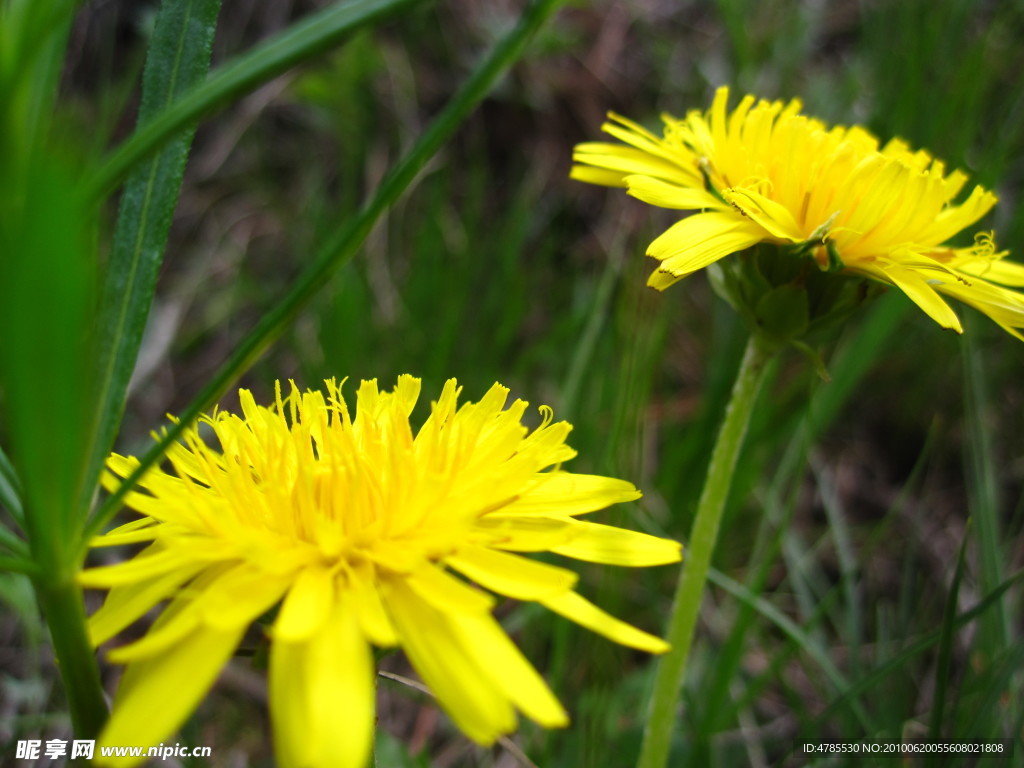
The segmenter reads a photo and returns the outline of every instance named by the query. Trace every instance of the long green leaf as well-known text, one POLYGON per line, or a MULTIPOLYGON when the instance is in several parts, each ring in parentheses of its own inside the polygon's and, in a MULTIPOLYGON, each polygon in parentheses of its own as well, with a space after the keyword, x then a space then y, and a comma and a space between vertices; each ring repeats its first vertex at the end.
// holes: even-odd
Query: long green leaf
POLYGON ((25 525, 40 564, 60 569, 71 566, 63 553, 76 544, 83 521, 75 515, 75 502, 78 497, 85 432, 91 405, 90 386, 91 360, 88 335, 94 308, 94 265, 84 213, 74 190, 72 173, 65 163, 40 148, 31 160, 31 171, 17 190, 4 189, 16 203, 0 223, 0 348, 0 384, 4 391, 12 461, 22 482, 25 525))
MULTIPOLYGON (((94 361, 90 351, 94 321, 95 257, 85 209, 74 183, 76 176, 58 148, 40 145, 29 161, 30 172, 12 195, 17 201, 16 211, 4 210, 0 233, 0 381, 4 391, 12 460, 23 483, 24 522, 34 564, 22 568, 23 560, 13 558, 3 566, 31 573, 39 604, 47 621, 75 732, 82 738, 95 738, 105 718, 106 708, 95 659, 86 634, 81 593, 73 578, 80 562, 84 517, 77 503, 81 495, 89 416, 93 402, 91 387, 94 361)), ((11 180, 2 178, 0 188, 11 180)))
POLYGON ((0 340, 0 386, 3 390, 11 460, 22 483, 23 521, 33 563, 23 557, 3 558, 2 567, 31 575, 36 597, 48 626, 73 726, 79 738, 95 738, 105 719, 106 707, 95 658, 86 634, 81 593, 75 582, 85 518, 77 503, 82 494, 93 391, 94 360, 92 350, 96 292, 94 234, 80 186, 80 167, 68 137, 50 130, 59 76, 74 3, 68 0, 10 0, 0 5, 0 340))
POLYGON ((283 32, 219 68, 203 83, 190 91, 136 132, 110 155, 91 179, 88 187, 89 197, 98 201, 109 194, 133 167, 185 128, 217 108, 250 91, 296 65, 332 47, 349 34, 363 26, 371 24, 407 5, 421 0, 353 0, 347 3, 331 6, 291 26, 283 32))
POLYGON ((132 489, 144 473, 160 459, 168 448, 200 413, 214 403, 233 381, 252 363, 323 286, 332 272, 355 254, 381 215, 395 202, 426 164, 490 90, 504 71, 516 61, 533 35, 564 0, 532 0, 517 26, 498 42, 408 152, 387 174, 374 195, 355 217, 321 248, 316 259, 300 276, 287 295, 267 313, 249 335, 241 341, 224 365, 161 438, 141 459, 139 465, 104 503, 89 524, 88 534, 96 534, 117 510, 125 494, 132 489))
MULTIPOLYGON (((195 128, 183 128, 161 151, 137 167, 127 181, 121 201, 99 309, 98 327, 96 404, 82 508, 87 507, 94 491, 94 480, 112 446, 123 411, 126 394, 154 294, 155 285, 195 128)), ((220 0, 165 0, 157 19, 147 55, 138 121, 140 126, 150 122, 185 92, 203 79, 208 71, 220 0)))
MULTIPOLYGON (((76 310, 75 306, 63 306, 58 298, 65 288, 80 299, 88 284, 76 287, 57 275, 54 290, 47 290, 46 270, 61 268, 61 259, 76 259, 59 251, 82 223, 75 203, 53 186, 54 176, 67 176, 67 162, 50 158, 47 145, 62 59, 73 10, 70 0, 11 0, 0 5, 0 263, 0 381, 9 415, 4 419, 14 462, 36 482, 48 483, 49 489, 34 487, 31 492, 38 498, 50 495, 50 515, 58 507, 51 503, 61 492, 61 485, 74 483, 72 474, 75 464, 55 468, 50 480, 42 480, 48 449, 44 442, 53 438, 42 430, 62 406, 47 410, 44 396, 75 386, 69 382, 46 382, 40 391, 33 386, 66 363, 82 376, 81 358, 58 359, 60 348, 47 352, 47 335, 60 337, 59 329, 76 310), (52 195, 58 219, 50 232, 33 232, 33 224, 40 224, 52 195), (58 316, 35 318, 35 313, 46 310, 49 300, 56 299, 58 316), (67 222, 60 221, 59 214, 66 202, 73 213, 67 222), (41 358, 46 363, 31 371, 18 368, 41 358), (39 292, 44 302, 32 309, 31 291, 39 292), (44 259, 52 255, 58 261, 48 266, 44 259), (38 415, 43 421, 31 427, 38 415)), ((23 531, 25 498, 19 475, 6 453, 0 450, 0 501, 23 531)), ((1 532, 7 548, 14 552, 25 545, 12 531, 1 532)), ((79 333, 85 316, 78 318, 72 338, 79 333)), ((72 422, 68 438, 74 441, 76 424, 72 422)), ((75 265, 68 277, 75 280, 75 265)))

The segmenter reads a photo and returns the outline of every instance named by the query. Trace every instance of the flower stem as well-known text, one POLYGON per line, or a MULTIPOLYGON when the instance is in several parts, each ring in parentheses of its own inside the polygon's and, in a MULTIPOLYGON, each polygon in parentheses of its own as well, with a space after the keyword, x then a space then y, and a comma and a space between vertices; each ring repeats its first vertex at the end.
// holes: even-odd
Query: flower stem
POLYGON ((662 768, 667 764, 678 701, 696 625, 701 600, 735 466, 772 350, 771 344, 756 332, 748 342, 713 451, 698 506, 675 597, 666 638, 673 648, 659 662, 648 714, 638 768, 662 768))
POLYGON ((40 578, 35 581, 36 593, 51 634, 51 639, 67 698, 75 737, 82 739, 96 739, 108 714, 94 653, 87 636, 81 590, 75 582, 73 575, 60 579, 40 578))

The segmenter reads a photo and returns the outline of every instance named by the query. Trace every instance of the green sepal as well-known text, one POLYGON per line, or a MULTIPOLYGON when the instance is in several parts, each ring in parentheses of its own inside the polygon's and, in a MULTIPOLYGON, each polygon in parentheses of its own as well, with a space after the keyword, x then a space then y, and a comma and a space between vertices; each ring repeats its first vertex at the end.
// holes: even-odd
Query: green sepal
POLYGON ((782 341, 786 341, 800 337, 807 331, 810 317, 807 291, 800 285, 793 283, 786 283, 770 290, 759 298, 756 305, 755 312, 760 329, 770 337, 782 341))
POLYGON ((828 256, 828 262, 827 271, 831 273, 839 272, 846 268, 833 241, 830 240, 825 243, 826 252, 828 256))
POLYGON ((833 244, 809 241, 794 247, 763 243, 707 267, 713 289, 733 307, 751 329, 781 346, 792 344, 808 357, 821 376, 828 378, 820 356, 811 344, 831 338, 842 323, 865 302, 885 289, 878 284, 858 276, 833 271, 845 268, 833 244), (813 254, 813 248, 822 248, 829 254, 829 266, 823 267, 813 254))
POLYGON ((827 383, 832 380, 824 360, 820 352, 804 342, 797 339, 789 340, 789 344, 798 352, 810 363, 821 380, 827 383))

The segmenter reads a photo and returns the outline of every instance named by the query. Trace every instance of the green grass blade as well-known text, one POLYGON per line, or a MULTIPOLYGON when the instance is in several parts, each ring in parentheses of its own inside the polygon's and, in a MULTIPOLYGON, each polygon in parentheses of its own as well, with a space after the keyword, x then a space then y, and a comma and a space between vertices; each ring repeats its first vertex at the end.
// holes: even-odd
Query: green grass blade
POLYGON ((271 309, 248 336, 241 341, 227 361, 157 443, 141 459, 138 467, 105 502, 90 522, 88 532, 95 535, 117 510, 124 496, 198 415, 212 404, 284 329, 294 317, 325 284, 329 276, 343 263, 355 254, 381 215, 395 202, 426 164, 494 85, 502 73, 517 60, 535 33, 563 0, 532 0, 517 26, 499 41, 411 148, 388 173, 369 202, 322 247, 313 263, 299 277, 286 296, 271 309))
MULTIPOLYGON (((983 356, 977 348, 976 333, 967 332, 961 342, 964 377, 965 420, 968 431, 968 441, 966 476, 968 480, 970 510, 978 530, 980 578, 982 594, 993 590, 1002 579, 1004 558, 1000 544, 1000 504, 998 483, 995 472, 996 463, 991 430, 986 427, 987 415, 990 411, 988 390, 983 356)), ((1010 642, 1005 606, 1001 601, 983 625, 984 654, 991 658, 1010 642)), ((972 317, 967 319, 969 332, 975 324, 972 317)))
POLYGON ((13 467, 4 451, 0 447, 0 502, 14 518, 20 527, 24 528, 23 509, 21 498, 21 484, 13 467))
POLYGON ((1020 688, 1015 682, 1024 671, 1024 643, 1011 645, 1004 657, 992 665, 989 682, 983 693, 972 701, 973 705, 969 713, 962 721, 961 731, 954 737, 963 740, 976 740, 992 738, 1004 738, 1011 734, 1020 734, 1024 716, 1020 715, 1013 717, 1007 705, 1011 697, 1019 693, 1020 688))
POLYGON ((36 146, 49 132, 67 38, 74 10, 74 3, 70 0, 11 0, 0 5, 0 104, 3 144, 14 151, 2 158, 5 181, 21 178, 28 172, 33 154, 30 148, 36 146))
MULTIPOLYGON (((160 152, 138 166, 128 178, 121 200, 99 308, 97 339, 97 389, 83 507, 88 506, 94 489, 94 480, 112 446, 123 410, 127 389, 139 349, 180 188, 194 128, 184 128, 160 152)), ((138 125, 146 125, 189 89, 207 75, 220 0, 165 0, 155 25, 143 77, 138 125)))
POLYGON ((970 520, 965 528, 954 575, 947 597, 939 641, 938 657, 935 672, 935 687, 929 731, 930 740, 940 740, 943 736, 943 723, 947 689, 949 684, 951 673, 954 627, 954 623, 966 558, 967 544, 971 527, 970 520))
MULTIPOLYGON (((945 623, 942 627, 925 634, 902 651, 857 680, 836 699, 832 701, 818 717, 815 726, 820 729, 830 716, 851 697, 858 695, 879 681, 883 680, 901 666, 939 642, 946 628, 945 623)), ((983 614, 1002 599, 1009 589, 1024 578, 1024 569, 1016 572, 1003 582, 975 606, 957 615, 952 624, 953 630, 958 629, 983 614)))
MULTIPOLYGON (((784 536, 789 531, 796 508, 795 496, 798 492, 798 485, 789 482, 790 473, 782 469, 788 466, 803 466, 806 455, 805 433, 802 429, 788 443, 777 473, 763 495, 756 502, 765 509, 759 521, 758 529, 748 567, 748 574, 745 585, 751 596, 758 596, 763 592, 784 544, 784 536), (794 486, 786 489, 787 484, 794 486)), ((705 710, 703 730, 709 734, 726 727, 729 720, 739 713, 729 705, 731 688, 742 661, 748 634, 755 630, 756 607, 753 602, 740 601, 726 641, 722 645, 713 675, 703 699, 705 710)))
POLYGON ((35 563, 30 559, 23 557, 6 557, 0 556, 0 572, 19 573, 32 576, 36 575, 38 569, 35 563))
POLYGON ((855 677, 860 667, 860 652, 863 635, 863 627, 861 590, 858 581, 858 561, 848 521, 849 514, 841 500, 832 472, 819 457, 812 461, 813 471, 818 481, 819 493, 839 562, 840 577, 845 605, 845 626, 840 630, 845 636, 845 644, 850 655, 850 668, 855 677))
POLYGON ((185 128, 222 105, 226 104, 300 63, 334 46, 343 38, 361 27, 371 24, 417 0, 355 0, 329 7, 293 25, 283 32, 216 70, 205 82, 193 89, 137 131, 109 155, 88 184, 89 198, 99 200, 109 194, 133 167, 185 128))
POLYGON ((597 285, 591 310, 588 316, 580 338, 575 348, 562 391, 560 411, 564 417, 568 418, 574 413, 586 371, 589 369, 600 333, 608 317, 612 297, 622 269, 620 248, 616 247, 609 256, 597 285))
MULTIPOLYGON (((802 629, 799 625, 767 601, 752 592, 746 587, 712 568, 709 572, 709 580, 744 603, 750 604, 763 616, 773 623, 788 637, 799 645, 817 664, 832 684, 838 691, 847 692, 853 687, 831 659, 827 650, 802 629)), ((861 704, 855 701, 854 710, 865 732, 871 732, 871 721, 861 704)))
POLYGON ((4 549, 9 553, 13 554, 19 557, 28 557, 28 549, 26 543, 13 532, 5 527, 0 526, 0 548, 4 549))

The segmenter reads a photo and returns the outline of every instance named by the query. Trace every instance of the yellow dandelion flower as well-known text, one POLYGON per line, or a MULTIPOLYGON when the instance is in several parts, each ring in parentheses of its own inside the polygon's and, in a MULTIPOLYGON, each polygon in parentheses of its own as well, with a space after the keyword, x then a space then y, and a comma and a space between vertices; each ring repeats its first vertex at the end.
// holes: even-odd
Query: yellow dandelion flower
POLYGON ((729 113, 727 86, 717 90, 710 111, 691 110, 683 120, 665 114, 663 137, 613 113, 602 129, 624 144, 593 142, 577 145, 571 177, 599 185, 627 187, 629 195, 661 208, 698 211, 676 223, 649 245, 648 254, 661 262, 647 283, 660 290, 726 256, 761 243, 775 243, 813 257, 822 269, 838 269, 896 286, 941 326, 962 331, 959 319, 939 294, 953 297, 983 312, 1013 335, 1024 340, 1024 295, 1007 287, 1024 287, 1024 265, 1002 259, 1007 253, 996 251, 991 234, 977 234, 973 247, 953 248, 947 241, 983 217, 996 202, 996 195, 978 185, 957 203, 968 177, 960 171, 946 172, 943 162, 894 138, 883 146, 863 127, 830 126, 800 113, 801 103, 759 100, 748 95, 729 113))
MULTIPOLYGON (((651 566, 680 560, 678 543, 577 518, 581 515, 641 496, 632 484, 618 479, 565 472, 559 466, 576 454, 565 442, 571 428, 543 407, 544 423, 530 433, 520 422, 528 404, 520 399, 505 407, 509 391, 496 383, 479 402, 457 405, 460 388, 450 379, 421 428, 414 433, 408 420, 420 393, 420 381, 405 374, 391 392, 379 392, 376 380, 361 383, 352 415, 336 382, 326 381, 326 392, 292 390, 269 408, 257 405, 249 391, 240 390, 242 417, 222 411, 200 420, 218 438, 219 450, 206 446, 195 427, 168 454, 173 474, 151 469, 125 503, 145 516, 96 539, 95 546, 153 542, 128 562, 85 570, 82 585, 110 590, 104 605, 89 619, 92 642, 102 644, 165 599, 170 601, 144 638, 109 652, 111 661, 128 664, 100 745, 157 744, 175 731, 204 695, 252 622, 279 604, 269 632, 269 695, 277 759, 282 767, 365 766, 370 752, 374 722, 374 674, 371 646, 400 647, 458 726, 472 739, 485 745, 515 728, 516 709, 547 728, 567 725, 567 714, 546 684, 492 617, 493 593, 541 605, 617 642, 657 654, 668 649, 662 640, 608 615, 574 591, 575 572, 520 555, 544 550, 580 560, 626 566, 651 566)), ((111 472, 125 478, 138 464, 136 459, 113 455, 107 463, 111 472)))

